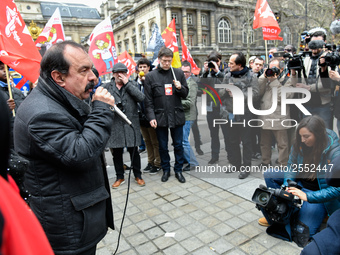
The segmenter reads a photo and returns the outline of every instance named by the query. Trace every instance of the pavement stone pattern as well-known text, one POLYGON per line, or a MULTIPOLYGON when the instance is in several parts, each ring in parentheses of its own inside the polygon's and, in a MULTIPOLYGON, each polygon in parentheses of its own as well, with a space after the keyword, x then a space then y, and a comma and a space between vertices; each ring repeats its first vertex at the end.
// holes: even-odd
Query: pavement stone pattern
MULTIPOLYGON (((238 173, 203 175, 193 171, 183 173, 186 179, 186 183, 180 184, 172 172, 168 182, 161 182, 162 171, 154 176, 144 172, 142 177, 147 184, 143 187, 138 187, 131 172, 130 189, 125 219, 120 240, 119 248, 116 254, 125 255, 158 255, 162 254, 171 255, 191 254, 196 255, 222 254, 235 255, 249 254, 282 255, 287 254, 291 255, 300 254, 301 250, 296 244, 274 238, 266 234, 266 228, 259 225, 257 221, 262 215, 251 201, 251 197, 259 184, 265 184, 261 173, 252 173, 248 178, 241 180, 237 178, 238 173)), ((118 235, 121 225, 127 192, 128 181, 117 189, 111 189, 112 201, 114 210, 115 230, 110 229, 105 237, 97 246, 97 255, 106 255, 113 254, 117 245, 118 235)), ((210 158, 210 142, 200 147, 206 153, 202 156, 196 155, 201 166, 206 166, 210 158)), ((111 155, 106 152, 110 185, 116 180, 111 155)), ((225 149, 221 148, 219 165, 228 166, 225 149)), ((147 165, 147 153, 141 153, 142 169, 147 165)), ((124 153, 125 164, 130 165, 128 153, 124 153)), ((277 158, 277 152, 273 151, 272 162, 277 158)), ((262 160, 253 160, 253 165, 258 165, 262 160)), ((173 165, 174 156, 170 153, 173 165)), ((125 175, 126 181, 128 177, 128 170, 125 175)))

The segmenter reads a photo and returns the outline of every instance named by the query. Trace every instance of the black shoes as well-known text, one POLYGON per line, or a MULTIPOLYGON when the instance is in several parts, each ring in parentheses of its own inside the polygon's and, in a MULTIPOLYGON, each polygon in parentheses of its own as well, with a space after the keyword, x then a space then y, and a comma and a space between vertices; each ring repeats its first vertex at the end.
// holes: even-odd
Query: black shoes
POLYGON ((217 158, 212 158, 208 163, 208 165, 213 165, 217 163, 218 163, 219 159, 217 158))
POLYGON ((149 172, 150 175, 153 175, 158 173, 161 169, 161 167, 159 167, 153 166, 151 170, 149 172))
POLYGON ((188 164, 188 165, 184 167, 182 171, 186 171, 195 170, 196 166, 194 165, 192 165, 188 164))
POLYGON ((148 163, 147 165, 143 170, 143 172, 150 172, 151 171, 153 167, 152 164, 148 163))
POLYGON ((248 172, 241 172, 238 177, 240 179, 244 179, 248 177, 250 173, 248 172))
POLYGON ((198 155, 204 155, 204 153, 200 148, 196 148, 196 151, 198 155))
POLYGON ((164 171, 161 179, 162 182, 167 182, 169 178, 170 174, 170 172, 168 171, 164 171))
POLYGON ((176 173, 175 174, 176 179, 177 178, 180 183, 185 183, 186 181, 182 173, 180 172, 176 173))
POLYGON ((259 153, 253 153, 252 155, 252 159, 257 160, 255 159, 260 159, 261 158, 261 154, 259 153))

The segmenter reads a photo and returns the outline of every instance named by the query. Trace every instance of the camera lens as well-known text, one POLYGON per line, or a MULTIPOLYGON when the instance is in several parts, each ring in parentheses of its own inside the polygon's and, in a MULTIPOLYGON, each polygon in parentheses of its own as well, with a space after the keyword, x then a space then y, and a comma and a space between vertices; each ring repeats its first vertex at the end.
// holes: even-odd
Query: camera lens
POLYGON ((265 192, 263 192, 259 194, 258 197, 258 201, 261 203, 266 204, 269 200, 269 194, 265 192))
POLYGON ((265 75, 268 77, 270 77, 274 76, 274 71, 273 70, 268 68, 265 72, 265 75))
POLYGON ((208 63, 208 67, 211 68, 215 68, 215 66, 211 61, 209 62, 208 63))

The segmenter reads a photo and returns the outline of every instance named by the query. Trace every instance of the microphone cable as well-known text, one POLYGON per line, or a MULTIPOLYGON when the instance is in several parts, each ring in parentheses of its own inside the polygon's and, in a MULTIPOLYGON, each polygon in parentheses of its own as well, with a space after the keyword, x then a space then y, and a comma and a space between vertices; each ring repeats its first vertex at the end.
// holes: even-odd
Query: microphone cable
POLYGON ((136 150, 137 145, 136 144, 136 135, 135 130, 132 124, 130 125, 128 125, 132 128, 134 136, 134 145, 131 160, 132 158, 131 162, 128 177, 128 184, 126 198, 125 204, 123 212, 123 215, 121 223, 118 237, 116 250, 114 251, 113 255, 115 255, 117 252, 119 248, 120 243, 120 239, 122 231, 123 225, 125 218, 128 201, 130 188, 131 171, 133 168, 133 163, 136 150))

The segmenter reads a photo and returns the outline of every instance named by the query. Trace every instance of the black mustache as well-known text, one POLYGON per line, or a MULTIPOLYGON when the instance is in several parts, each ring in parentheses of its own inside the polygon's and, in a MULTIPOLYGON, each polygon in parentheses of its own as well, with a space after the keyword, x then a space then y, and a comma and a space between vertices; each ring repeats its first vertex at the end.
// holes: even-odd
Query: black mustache
POLYGON ((93 89, 95 85, 93 81, 91 81, 86 85, 85 89, 85 93, 86 92, 91 89, 93 89))

